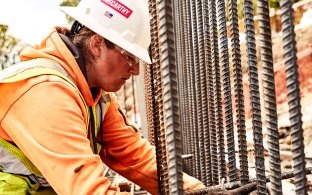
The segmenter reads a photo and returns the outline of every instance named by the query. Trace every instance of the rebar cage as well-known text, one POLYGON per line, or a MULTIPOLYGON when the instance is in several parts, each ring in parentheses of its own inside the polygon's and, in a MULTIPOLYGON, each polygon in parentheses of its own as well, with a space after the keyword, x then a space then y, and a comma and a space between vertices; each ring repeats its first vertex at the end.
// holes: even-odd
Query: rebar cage
POLYGON ((151 43, 150 52, 153 64, 144 66, 145 95, 149 134, 149 139, 156 146, 159 189, 159 194, 206 194, 211 191, 245 194, 256 190, 257 194, 282 194, 282 180, 290 177, 294 178, 296 194, 307 194, 307 181, 306 174, 311 173, 311 168, 306 167, 304 149, 301 107, 296 44, 296 35, 294 30, 293 5, 291 0, 280 0, 283 41, 283 57, 285 68, 289 114, 293 161, 292 172, 282 173, 280 156, 278 122, 276 99, 273 56, 271 34, 269 6, 267 0, 258 0, 256 5, 250 0, 244 0, 243 7, 246 51, 241 52, 241 41, 237 6, 237 2, 233 0, 226 2, 222 0, 196 0, 192 1, 178 0, 149 0, 149 4, 151 32, 151 43), (186 172, 202 181, 207 187, 206 189, 183 192, 182 172, 186 172), (245 117, 246 112, 243 79, 244 66, 246 67, 249 85, 248 94, 251 115, 250 120, 245 117), (251 148, 253 152, 255 177, 251 178, 251 172, 249 153, 251 148), (257 7, 257 12, 259 32, 255 33, 254 16, 253 6, 257 7), (252 132, 253 143, 252 147, 247 146, 247 135, 248 131, 252 132), (246 64, 242 64, 242 57, 246 58, 246 64), (256 54, 259 47, 260 56, 256 54), (245 124, 250 121, 250 127, 245 124))

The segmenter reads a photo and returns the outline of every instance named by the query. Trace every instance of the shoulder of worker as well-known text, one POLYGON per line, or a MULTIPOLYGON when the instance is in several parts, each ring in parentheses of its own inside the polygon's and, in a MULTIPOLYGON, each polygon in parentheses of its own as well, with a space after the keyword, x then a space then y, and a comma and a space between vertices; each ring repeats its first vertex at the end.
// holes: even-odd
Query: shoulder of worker
MULTIPOLYGON (((31 93, 33 87, 40 88, 41 92, 46 94, 46 98, 50 98, 55 97, 55 93, 52 97, 49 93, 51 88, 60 88, 58 96, 59 97, 66 95, 71 97, 76 100, 72 102, 80 102, 83 106, 83 101, 80 96, 79 90, 75 86, 74 84, 67 80, 57 75, 50 73, 46 72, 42 73, 40 68, 40 70, 33 67, 28 67, 31 61, 26 61, 12 66, 0 72, 0 103, 1 107, 0 118, 3 118, 5 114, 11 107, 18 100, 27 93, 31 93)), ((35 93, 33 96, 34 100, 38 97, 35 93)), ((39 98, 37 102, 40 102, 39 98)), ((34 104, 29 106, 35 106, 34 104)))
MULTIPOLYGON (((76 47, 69 38, 64 35, 59 33, 56 29, 52 29, 52 31, 41 41, 40 45, 36 45, 32 47, 31 46, 24 48, 20 55, 21 61, 27 61, 40 59, 44 58, 58 64, 64 70, 63 74, 71 78, 76 85, 88 105, 93 105, 93 99, 87 80, 84 75, 80 67, 83 66, 83 61, 79 60, 81 55, 78 51, 76 47)), ((44 65, 41 62, 40 65, 44 65)))

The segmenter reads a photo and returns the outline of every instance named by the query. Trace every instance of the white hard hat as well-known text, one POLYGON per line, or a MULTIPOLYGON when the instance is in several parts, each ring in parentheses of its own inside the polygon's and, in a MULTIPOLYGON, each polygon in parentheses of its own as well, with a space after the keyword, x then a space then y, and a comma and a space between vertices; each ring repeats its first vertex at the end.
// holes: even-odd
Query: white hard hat
POLYGON ((150 29, 148 5, 143 0, 81 0, 77 7, 60 7, 61 10, 76 20, 96 33, 100 35, 146 62, 150 64, 151 60, 149 55, 148 48, 150 44, 150 29))

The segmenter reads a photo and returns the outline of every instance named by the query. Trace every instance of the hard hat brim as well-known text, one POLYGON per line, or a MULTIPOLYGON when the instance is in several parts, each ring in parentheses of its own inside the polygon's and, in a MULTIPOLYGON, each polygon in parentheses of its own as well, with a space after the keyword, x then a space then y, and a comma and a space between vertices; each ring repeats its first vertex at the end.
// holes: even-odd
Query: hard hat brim
POLYGON ((87 27, 91 30, 100 35, 106 39, 126 50, 139 58, 145 62, 149 64, 151 64, 151 60, 150 56, 148 52, 148 48, 143 48, 140 46, 134 43, 132 43, 124 39, 120 38, 120 34, 119 34, 110 28, 100 23, 91 16, 90 16, 86 14, 82 14, 83 12, 77 7, 76 7, 63 6, 59 8, 65 13, 87 27))

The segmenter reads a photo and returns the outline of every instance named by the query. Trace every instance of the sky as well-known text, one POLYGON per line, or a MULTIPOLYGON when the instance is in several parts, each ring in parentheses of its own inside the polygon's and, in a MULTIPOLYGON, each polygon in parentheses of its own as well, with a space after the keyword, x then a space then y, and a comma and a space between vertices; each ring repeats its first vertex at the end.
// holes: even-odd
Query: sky
POLYGON ((41 39, 45 37, 54 26, 66 26, 67 22, 64 13, 60 11, 59 6, 62 0, 0 0, 0 24, 8 25, 9 29, 8 33, 16 38, 20 39, 28 44, 36 44, 40 43, 41 39))

